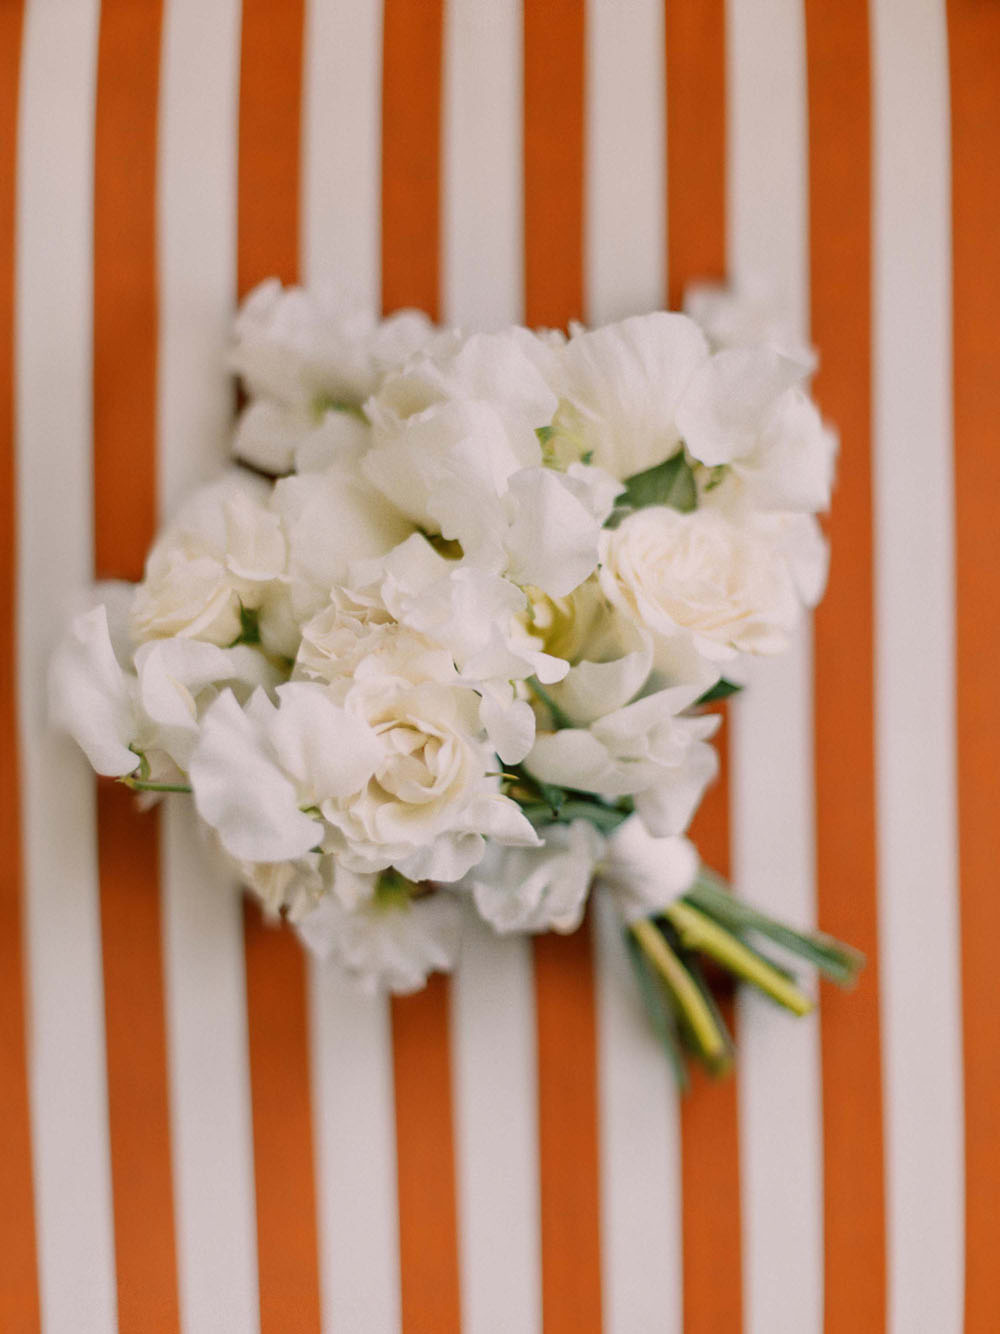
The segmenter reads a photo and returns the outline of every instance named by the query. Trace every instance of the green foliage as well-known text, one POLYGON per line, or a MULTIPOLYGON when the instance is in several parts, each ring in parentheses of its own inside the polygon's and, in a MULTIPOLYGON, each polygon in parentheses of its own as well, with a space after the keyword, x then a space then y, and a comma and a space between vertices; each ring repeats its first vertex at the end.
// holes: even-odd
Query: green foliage
POLYGON ((697 489, 694 473, 681 449, 669 459, 626 479, 624 495, 619 498, 619 504, 635 509, 653 506, 668 506, 684 513, 693 511, 697 505, 697 489))
POLYGON ((726 699, 742 691, 743 686, 730 681, 722 677, 718 682, 705 692, 695 701, 695 705, 705 705, 726 699))

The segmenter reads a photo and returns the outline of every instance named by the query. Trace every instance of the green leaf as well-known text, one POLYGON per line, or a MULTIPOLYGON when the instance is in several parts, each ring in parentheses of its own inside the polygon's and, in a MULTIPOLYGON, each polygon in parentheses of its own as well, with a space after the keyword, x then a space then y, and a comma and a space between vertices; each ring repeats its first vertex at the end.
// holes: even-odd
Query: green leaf
POLYGON ((635 974, 640 996, 654 1032, 664 1048, 680 1089, 686 1092, 689 1082, 678 1030, 676 1013, 666 988, 644 954, 631 930, 626 928, 623 932, 629 958, 635 974))
POLYGON ((536 436, 542 446, 546 446, 551 440, 555 428, 551 425, 545 425, 535 429, 536 436))
POLYGON ((756 909, 731 893, 723 881, 704 867, 698 879, 682 898, 690 904, 708 915, 721 925, 740 933, 755 932, 817 968, 822 975, 842 986, 852 986, 865 962, 864 954, 849 945, 821 932, 801 932, 756 909))
POLYGON ((522 810, 528 820, 537 828, 556 823, 567 824, 577 819, 586 819, 602 832, 611 833, 630 816, 631 812, 582 797, 566 797, 559 807, 558 814, 554 815, 550 805, 544 801, 520 803, 522 810))
POLYGON ((624 496, 620 500, 634 509, 659 505, 669 506, 682 512, 692 512, 697 506, 697 488, 693 472, 685 457, 683 450, 679 450, 675 455, 665 461, 626 479, 624 496))
POLYGON ((704 705, 723 700, 742 691, 743 685, 732 682, 725 678, 721 678, 718 682, 700 696, 695 702, 696 706, 704 705))

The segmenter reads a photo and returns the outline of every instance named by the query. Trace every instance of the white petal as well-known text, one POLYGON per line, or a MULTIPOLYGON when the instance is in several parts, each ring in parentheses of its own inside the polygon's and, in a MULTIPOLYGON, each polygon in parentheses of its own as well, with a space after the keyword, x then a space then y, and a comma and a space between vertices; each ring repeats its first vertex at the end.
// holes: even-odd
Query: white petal
POLYGON ((697 744, 691 748, 684 764, 668 772, 661 783, 647 788, 635 796, 636 810, 651 832, 658 837, 668 837, 680 834, 687 828, 709 783, 718 775, 718 755, 713 748, 705 744, 697 744))
POLYGON ((640 635, 638 647, 615 660, 607 662, 582 661, 570 669, 564 680, 551 688, 551 697, 574 723, 586 725, 628 704, 647 680, 652 666, 652 644, 648 635, 640 635))
POLYGON ((269 756, 258 718, 274 711, 259 691, 249 712, 242 711, 230 690, 221 695, 204 715, 199 740, 191 759, 189 772, 198 814, 216 830, 225 848, 234 856, 252 862, 278 862, 302 856, 319 843, 323 826, 300 811, 297 789, 276 762, 269 756))
POLYGON ((698 370, 687 387, 677 412, 677 424, 689 453, 708 466, 728 463, 751 452, 779 395, 803 378, 802 364, 769 347, 729 349, 717 353, 698 370))
POLYGON ((293 682, 277 688, 280 707, 269 724, 269 738, 284 769, 299 780, 301 789, 309 788, 321 797, 341 797, 357 791, 368 781, 382 760, 382 749, 370 727, 335 704, 321 684, 293 682))
POLYGON ((137 737, 138 723, 133 691, 115 656, 109 635, 106 609, 99 606, 75 619, 54 653, 49 670, 50 715, 53 725, 69 733, 83 750, 96 772, 111 776, 121 776, 135 771, 140 759, 128 746, 137 737))
POLYGON ((519 763, 531 748, 535 734, 535 717, 530 705, 525 701, 516 699, 509 685, 504 682, 493 688, 484 687, 480 709, 480 717, 490 741, 501 761, 507 764, 519 763))
POLYGON ((566 596, 585 580, 596 566, 600 526, 589 509, 574 493, 570 479, 548 469, 524 469, 510 478, 508 504, 510 526, 506 541, 510 559, 509 576, 521 585, 534 585, 553 597, 566 596))
POLYGON ((526 762, 530 771, 544 782, 566 787, 590 791, 601 791, 612 773, 613 765, 607 749, 590 731, 578 729, 565 729, 557 732, 539 734, 526 762))
POLYGON ((694 845, 682 837, 653 837, 639 817, 632 817, 621 825, 610 837, 599 874, 602 885, 612 892, 627 921, 631 922, 661 911, 691 887, 698 873, 700 860, 694 845))
POLYGON ((279 476, 288 473, 293 465, 296 448, 311 428, 311 420, 307 413, 296 412, 269 399, 258 399, 248 404, 238 417, 232 450, 235 457, 267 473, 279 476))

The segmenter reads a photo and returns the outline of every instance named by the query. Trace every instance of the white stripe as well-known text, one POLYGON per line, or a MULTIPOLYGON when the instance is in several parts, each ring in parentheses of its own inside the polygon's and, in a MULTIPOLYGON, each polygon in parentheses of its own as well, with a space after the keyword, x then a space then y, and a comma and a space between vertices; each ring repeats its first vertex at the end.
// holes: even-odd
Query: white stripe
POLYGON ((603 1315, 606 1334, 626 1334, 643 1329, 679 1334, 683 1327, 680 1124, 678 1097, 666 1054, 657 1042, 624 946, 621 913, 604 895, 595 901, 599 1072, 603 1315))
MULTIPOLYGON (((254 1190, 242 918, 236 887, 207 850, 187 798, 170 798, 165 804, 161 858, 162 905, 179 1293, 183 1329, 197 1334, 256 1329, 258 1302, 254 1190)), ((158 170, 159 355, 158 362, 158 482, 162 518, 195 486, 213 477, 225 458, 234 396, 225 363, 235 292, 235 192, 239 33, 239 0, 221 0, 208 10, 196 0, 168 0, 164 15, 158 170)))
POLYGON ((519 0, 453 0, 445 5, 443 92, 443 306, 447 319, 470 329, 497 329, 521 320, 523 292, 523 173, 522 168, 523 78, 521 44, 521 5, 519 0))
POLYGON ((346 1330, 369 1330, 390 1333, 400 1328, 399 1268, 394 1109, 389 1009, 385 998, 360 995, 355 983, 312 961, 310 976, 310 1028, 317 1158, 323 1328, 331 1334, 346 1330))
POLYGON ((87 0, 69 6, 57 0, 33 0, 26 14, 19 127, 16 282, 16 399, 19 535, 18 636, 30 1023, 29 1063, 33 1157, 43 1324, 49 1330, 113 1331, 116 1306, 93 775, 76 747, 46 730, 46 660, 74 602, 93 574, 91 473, 93 137, 98 6, 87 0))
MULTIPOLYGON (((379 1330, 390 1334, 401 1326, 391 1026, 387 999, 364 997, 334 972, 311 960, 309 993, 312 1086, 316 1149, 322 1313, 324 1330, 379 1330)), ((311 286, 327 286, 377 310, 379 299, 381 5, 374 0, 309 0, 306 13, 305 79, 303 141, 303 245, 305 281, 311 286)))
POLYGON ((381 54, 382 6, 379 0, 307 0, 304 63, 302 175, 303 179, 302 238, 303 269, 310 283, 330 284, 365 305, 379 306, 380 270, 381 54))
MULTIPOLYGON (((513 1328, 528 1334, 541 1328, 541 1295, 537 1118, 537 1054, 531 953, 528 941, 496 938, 487 927, 472 922, 451 992, 451 1037, 462 1325, 469 1334, 489 1334, 513 1328)), ((521 319, 523 289, 521 4, 516 0, 453 0, 445 6, 443 93, 443 307, 445 320, 470 329, 498 329, 521 319)))
POLYGON ((586 11, 586 86, 585 255, 588 320, 600 324, 664 306, 666 249, 665 44, 663 4, 652 0, 634 0, 626 6, 611 0, 588 0, 586 11))
POLYGON ((509 1329, 530 1334, 541 1329, 541 1249, 538 1214, 537 1061, 532 963, 529 943, 523 940, 498 938, 482 922, 469 922, 459 967, 453 977, 451 1010, 455 1140, 459 1226, 462 1327, 468 1334, 502 1334, 509 1329))
MULTIPOLYGON (((620 916, 609 902, 595 903, 596 991, 599 1089, 603 1321, 608 1334, 626 1334, 638 1330, 680 1331, 683 1322, 679 1106, 672 1075, 643 1010, 625 948, 620 916)), ((586 101, 586 282, 588 322, 596 324, 664 306, 666 237, 665 46, 663 6, 648 0, 626 6, 607 0, 590 0, 586 15, 587 70, 586 101)))
POLYGON ((962 1328, 964 1227, 955 771, 951 300, 949 101, 944 4, 933 0, 878 0, 873 9, 875 196, 874 210, 876 661, 880 968, 886 1108, 889 1324, 893 1331, 958 1331, 962 1328))
MULTIPOLYGON (((739 1088, 745 1320, 749 1334, 807 1334, 822 1328, 823 1284, 821 1111, 818 1020, 795 1020, 756 995, 742 993, 738 1009, 740 1056, 739 1088)), ((804 21, 800 0, 731 0, 727 7, 729 171, 729 259, 732 278, 767 283, 788 314, 792 331, 806 334, 808 301, 807 130, 804 21)), ((754 663, 745 695, 731 709, 734 878, 739 891, 759 906, 804 927, 814 923, 815 901, 811 624, 805 624, 786 656, 754 663)))

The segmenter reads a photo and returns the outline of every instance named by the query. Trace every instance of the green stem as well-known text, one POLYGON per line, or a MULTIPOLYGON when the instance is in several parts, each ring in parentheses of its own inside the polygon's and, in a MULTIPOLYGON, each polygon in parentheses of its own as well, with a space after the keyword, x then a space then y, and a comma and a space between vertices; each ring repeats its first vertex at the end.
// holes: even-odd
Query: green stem
POLYGON ((678 933, 684 946, 707 955, 736 975, 753 984, 796 1015, 806 1015, 813 1007, 812 1000, 776 968, 699 910, 681 901, 675 901, 665 910, 665 914, 678 933))
POLYGON ((121 778, 119 781, 132 790, 171 793, 191 794, 192 790, 191 786, 186 784, 170 784, 153 782, 135 778, 130 775, 121 778))
POLYGON ((681 961, 667 943, 661 933, 649 919, 641 919, 631 924, 631 930, 646 956, 657 970, 670 990, 689 1025, 696 1042, 710 1064, 721 1062, 726 1058, 726 1041, 700 991, 681 961))
POLYGON ((535 677, 530 677, 526 682, 529 687, 550 712, 555 730, 574 729, 575 725, 566 712, 553 700, 548 692, 540 684, 535 677))

